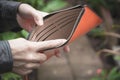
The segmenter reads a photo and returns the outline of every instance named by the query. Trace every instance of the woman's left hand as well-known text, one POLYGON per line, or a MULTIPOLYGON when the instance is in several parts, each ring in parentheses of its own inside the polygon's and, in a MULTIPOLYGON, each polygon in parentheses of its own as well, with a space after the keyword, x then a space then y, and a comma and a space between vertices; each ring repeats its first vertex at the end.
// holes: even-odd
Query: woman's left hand
POLYGON ((39 26, 43 25, 43 17, 47 15, 48 15, 48 13, 39 11, 34 8, 31 6, 27 4, 21 4, 18 9, 17 19, 18 23, 21 27, 29 32, 37 25, 39 26))

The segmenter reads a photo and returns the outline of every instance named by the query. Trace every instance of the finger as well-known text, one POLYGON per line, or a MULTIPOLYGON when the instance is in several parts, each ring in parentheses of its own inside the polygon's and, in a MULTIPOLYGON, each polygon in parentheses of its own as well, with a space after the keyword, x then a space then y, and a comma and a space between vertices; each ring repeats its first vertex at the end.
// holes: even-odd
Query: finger
POLYGON ((40 63, 27 63, 27 64, 23 66, 27 69, 36 69, 40 67, 40 63))
POLYGON ((41 61, 42 62, 46 60, 47 58, 48 57, 44 54, 40 54, 36 53, 36 54, 29 55, 26 59, 27 62, 40 62, 41 61))
MULTIPOLYGON (((34 13, 34 15, 33 15, 35 23, 39 26, 42 26, 43 24, 43 19, 42 15, 41 15, 38 13, 34 13)), ((37 12, 37 11, 36 10, 36 12, 37 12)))
POLYGON ((50 13, 39 11, 38 9, 38 13, 41 15, 43 16, 41 17, 44 17, 48 15, 50 13))
POLYGON ((44 53, 47 57, 48 58, 44 61, 39 63, 41 63, 41 64, 52 57, 55 56, 54 49, 53 50, 49 50, 44 52, 44 53))
POLYGON ((35 22, 38 26, 42 26, 44 24, 43 17, 49 14, 45 12, 43 12, 36 10, 35 17, 34 18, 35 22))
POLYGON ((60 50, 59 49, 55 49, 54 52, 56 57, 61 57, 60 50))
POLYGON ((37 51, 42 51, 50 49, 56 48, 62 45, 66 42, 66 39, 55 39, 57 40, 52 40, 40 42, 36 42, 34 45, 34 47, 35 47, 37 51))
POLYGON ((26 64, 26 62, 16 61, 13 62, 13 67, 18 67, 22 66, 26 64))
POLYGON ((69 51, 70 53, 70 47, 69 46, 65 46, 63 49, 64 51, 68 53, 69 51))
POLYGON ((15 73, 23 76, 28 74, 32 72, 34 70, 30 70, 23 68, 13 68, 13 72, 15 73))
MULTIPOLYGON (((46 60, 47 58, 48 57, 44 54, 32 53, 28 53, 30 54, 27 54, 24 56, 17 58, 16 61, 27 62, 40 62, 41 60, 41 62, 46 60)), ((18 62, 18 64, 19 64, 19 63, 18 62)))

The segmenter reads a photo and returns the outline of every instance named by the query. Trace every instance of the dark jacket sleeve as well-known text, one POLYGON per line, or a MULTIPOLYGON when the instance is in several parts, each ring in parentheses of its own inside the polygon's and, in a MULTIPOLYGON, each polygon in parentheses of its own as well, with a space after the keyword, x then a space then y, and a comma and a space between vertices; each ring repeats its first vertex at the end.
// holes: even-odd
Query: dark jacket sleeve
POLYGON ((7 72, 12 71, 13 63, 13 61, 11 51, 10 46, 8 42, 9 41, 0 41, 0 74, 7 72))
POLYGON ((16 19, 16 13, 17 15, 18 6, 22 3, 18 2, 10 1, 0 0, 0 32, 4 32, 10 30, 20 29, 20 28, 16 19))
MULTIPOLYGON (((0 32, 9 31, 7 30, 12 30, 19 27, 19 26, 17 22, 16 17, 18 6, 21 4, 19 2, 15 2, 11 1, 0 0, 0 32)), ((0 41, 0 74, 3 73, 11 71, 13 66, 13 63, 11 51, 9 44, 7 41, 0 41)))

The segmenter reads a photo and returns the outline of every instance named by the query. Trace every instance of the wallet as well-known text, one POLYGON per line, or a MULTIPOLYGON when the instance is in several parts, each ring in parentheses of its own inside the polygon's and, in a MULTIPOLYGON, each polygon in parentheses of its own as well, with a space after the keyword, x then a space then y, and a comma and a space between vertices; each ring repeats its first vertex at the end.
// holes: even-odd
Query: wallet
POLYGON ((79 5, 65 9, 53 12, 48 15, 44 17, 44 25, 42 26, 37 26, 33 29, 28 38, 28 40, 33 41, 37 41, 35 42, 42 41, 58 39, 66 39, 67 41, 63 44, 60 46, 58 47, 65 46, 63 45, 68 44, 75 40, 77 38, 85 34, 95 27, 102 23, 102 19, 86 5, 79 5))

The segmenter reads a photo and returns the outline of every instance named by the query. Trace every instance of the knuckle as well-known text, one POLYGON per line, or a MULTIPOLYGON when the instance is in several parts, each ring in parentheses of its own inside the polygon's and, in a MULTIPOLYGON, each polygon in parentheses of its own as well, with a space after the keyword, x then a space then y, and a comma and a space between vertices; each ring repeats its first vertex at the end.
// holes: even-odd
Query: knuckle
POLYGON ((28 74, 32 72, 32 70, 27 70, 23 72, 18 73, 23 76, 28 74))
POLYGON ((56 43, 52 41, 52 42, 49 43, 49 47, 53 47, 51 48, 56 47, 57 43, 56 43))
POLYGON ((26 72, 25 70, 24 72, 20 70, 18 71, 14 72, 22 76, 26 75, 25 71, 26 72))
POLYGON ((29 53, 27 57, 26 55, 26 60, 29 62, 33 62, 37 61, 37 57, 36 54, 30 53, 30 55, 29 53))
POLYGON ((26 47, 28 51, 31 51, 33 49, 31 45, 28 44, 27 47, 26 47))
POLYGON ((43 54, 42 54, 37 55, 39 56, 39 61, 45 61, 47 58, 47 56, 43 54))
POLYGON ((19 40, 24 41, 25 41, 27 40, 23 38, 19 38, 19 40))
POLYGON ((49 43, 48 47, 53 47, 53 44, 51 43, 49 43))
POLYGON ((25 60, 29 62, 33 61, 34 59, 32 57, 28 57, 28 55, 25 60))
POLYGON ((26 69, 30 69, 31 67, 31 65, 30 64, 26 64, 25 67, 26 69))
POLYGON ((26 40, 22 38, 21 39, 21 40, 23 43, 25 47, 23 47, 27 50, 29 50, 33 49, 33 47, 32 42, 26 40))

